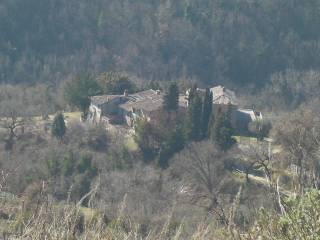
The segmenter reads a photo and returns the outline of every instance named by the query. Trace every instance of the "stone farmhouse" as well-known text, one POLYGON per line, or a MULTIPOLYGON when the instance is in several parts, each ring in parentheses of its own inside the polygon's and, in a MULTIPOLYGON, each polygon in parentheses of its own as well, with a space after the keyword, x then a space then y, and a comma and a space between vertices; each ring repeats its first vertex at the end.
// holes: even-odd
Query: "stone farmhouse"
MULTIPOLYGON (((91 98, 91 104, 89 108, 88 121, 94 124, 101 123, 115 125, 122 125, 132 127, 138 118, 145 118, 150 121, 158 114, 162 107, 164 94, 161 90, 153 90, 151 89, 133 94, 129 94, 126 90, 123 95, 109 95, 95 96, 91 98)), ((244 131, 248 131, 249 123, 255 121, 263 119, 261 112, 254 111, 253 109, 243 109, 239 107, 235 92, 232 91, 222 86, 217 86, 210 89, 213 94, 213 110, 215 113, 218 109, 223 111, 231 108, 232 115, 231 118, 233 127, 238 130, 244 131)), ((184 95, 180 95, 179 100, 179 111, 186 111, 188 104, 189 89, 184 95)), ((200 94, 204 96, 205 89, 197 89, 200 94)))
MULTIPOLYGON (((119 125, 125 125, 133 127, 136 120, 140 118, 145 118, 150 121, 161 109, 163 102, 164 93, 159 90, 153 90, 152 89, 144 91, 133 94, 129 94, 126 90, 123 95, 111 95, 95 96, 91 98, 91 104, 89 108, 88 121, 96 124, 101 122, 106 124, 119 125)), ((179 102, 179 106, 181 110, 185 110, 187 107, 187 101, 184 96, 180 96, 179 102)))
MULTIPOLYGON (((239 133, 245 133, 249 132, 249 123, 257 121, 262 121, 263 119, 262 113, 253 109, 246 109, 239 107, 239 105, 235 92, 228 89, 223 86, 217 86, 210 89, 213 95, 213 112, 215 113, 218 111, 226 111, 231 108, 231 122, 234 128, 239 133)), ((205 89, 198 89, 198 91, 204 95, 205 93, 205 89)), ((188 95, 188 91, 186 94, 188 95)))

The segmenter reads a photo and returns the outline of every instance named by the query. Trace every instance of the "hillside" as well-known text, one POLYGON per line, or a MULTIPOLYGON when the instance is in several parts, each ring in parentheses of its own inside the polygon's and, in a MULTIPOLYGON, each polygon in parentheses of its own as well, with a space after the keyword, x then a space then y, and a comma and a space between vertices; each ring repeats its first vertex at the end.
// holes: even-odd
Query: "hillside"
POLYGON ((124 240, 319 240, 320 227, 320 95, 320 0, 56 0, 0 0, 0 240, 124 240))
POLYGON ((180 79, 194 79, 211 86, 219 83, 238 86, 253 84, 253 86, 260 87, 269 83, 273 74, 293 68, 298 71, 319 70, 319 34, 320 14, 318 10, 320 4, 318 0, 301 1, 283 0, 258 1, 236 0, 223 1, 219 0, 197 0, 193 1, 175 0, 161 1, 95 0, 91 1, 81 0, 31 0, 27 2, 23 0, 5 0, 0 2, 0 82, 13 84, 43 82, 54 84, 83 71, 98 73, 105 71, 123 71, 132 76, 147 80, 159 80, 164 81, 180 79))

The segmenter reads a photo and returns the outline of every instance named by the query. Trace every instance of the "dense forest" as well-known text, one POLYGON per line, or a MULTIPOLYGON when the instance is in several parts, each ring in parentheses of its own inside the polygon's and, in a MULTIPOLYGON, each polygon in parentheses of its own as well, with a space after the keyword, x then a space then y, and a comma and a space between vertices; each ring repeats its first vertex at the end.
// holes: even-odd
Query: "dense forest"
POLYGON ((0 240, 24 239, 117 240, 210 240, 318 240, 320 235, 320 112, 319 108, 320 98, 320 0, 62 0, 0 0, 0 240), (142 107, 113 108, 113 99, 120 102, 135 99, 142 107), (230 102, 217 102, 212 89, 215 85, 230 102), (113 114, 97 117, 97 110, 103 112, 102 104, 110 104, 113 114), (245 116, 241 126, 235 121, 245 116), (94 99, 106 101, 95 105, 94 99), (151 112, 142 110, 147 105, 151 112))
POLYGON ((246 0, 175 0, 159 1, 141 0, 137 1, 125 0, 41 0, 11 0, 0 2, 0 82, 13 84, 43 82, 55 84, 81 71, 88 71, 98 73, 108 70, 122 71, 142 79, 167 81, 187 78, 198 80, 207 85, 220 83, 238 86, 248 85, 256 87, 260 87, 270 83, 272 75, 291 69, 298 71, 319 70, 320 54, 319 44, 320 2, 316 0, 301 1, 291 0, 252 1, 246 0))

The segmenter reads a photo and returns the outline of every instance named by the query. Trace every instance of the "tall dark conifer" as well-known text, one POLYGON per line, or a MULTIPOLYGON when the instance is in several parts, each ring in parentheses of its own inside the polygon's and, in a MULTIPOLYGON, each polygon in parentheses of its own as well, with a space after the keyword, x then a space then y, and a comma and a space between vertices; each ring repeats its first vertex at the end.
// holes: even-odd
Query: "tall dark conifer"
POLYGON ((193 95, 192 101, 189 103, 188 112, 186 126, 186 133, 188 140, 193 141, 197 141, 201 140, 201 126, 202 106, 202 102, 201 97, 197 94, 196 93, 194 97, 193 95))
POLYGON ((202 119, 201 128, 202 126, 202 136, 203 138, 207 138, 209 135, 209 126, 212 115, 213 101, 213 95, 211 91, 207 87, 203 104, 202 119))
POLYGON ((53 121, 52 128, 52 135, 60 140, 62 140, 64 135, 65 135, 66 131, 66 127, 63 114, 62 113, 58 113, 55 117, 53 121))
POLYGON ((170 133, 160 150, 159 153, 158 165, 163 169, 167 168, 169 165, 169 161, 172 156, 183 149, 185 144, 185 138, 183 128, 178 124, 173 128, 175 129, 171 129, 170 133))
POLYGON ((193 100, 193 99, 197 94, 197 84, 193 84, 189 91, 188 100, 189 106, 193 100))
POLYGON ((227 112, 225 109, 218 109, 217 113, 216 113, 214 121, 212 126, 211 137, 212 141, 216 144, 223 150, 227 150, 233 145, 235 141, 232 136, 234 132, 231 121, 231 117, 232 111, 231 106, 228 106, 227 112))
POLYGON ((163 105, 164 109, 168 112, 177 111, 179 106, 179 89, 176 83, 171 83, 168 92, 165 94, 164 99, 163 105))

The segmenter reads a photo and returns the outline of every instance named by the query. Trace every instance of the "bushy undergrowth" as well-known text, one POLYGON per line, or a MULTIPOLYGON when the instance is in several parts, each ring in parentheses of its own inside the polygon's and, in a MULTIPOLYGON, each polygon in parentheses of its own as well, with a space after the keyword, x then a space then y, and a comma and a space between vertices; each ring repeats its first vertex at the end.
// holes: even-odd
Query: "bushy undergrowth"
MULTIPOLYGON (((2 233, 4 239, 28 239, 37 240, 50 239, 54 240, 71 239, 114 240, 121 240, 126 239, 131 240, 155 240, 153 239, 164 240, 173 239, 177 240, 188 239, 201 240, 214 238, 215 239, 225 239, 227 231, 217 230, 213 224, 207 221, 198 225, 193 233, 188 233, 185 228, 184 222, 178 222, 169 214, 166 220, 158 224, 153 224, 150 222, 139 222, 125 214, 126 202, 125 200, 119 204, 119 209, 115 216, 108 215, 107 212, 97 209, 81 208, 81 201, 76 204, 64 203, 66 204, 59 204, 54 202, 39 189, 39 197, 37 201, 31 204, 27 208, 22 200, 19 207, 15 208, 16 213, 10 212, 11 208, 11 203, 3 204, 5 210, 10 216, 6 222, 5 229, 2 233)), ((86 196, 92 201, 93 191, 86 196)))
MULTIPOLYGON (((236 227, 231 225, 223 227, 213 220, 210 217, 196 224, 196 227, 191 233, 186 227, 185 221, 179 222, 175 221, 172 214, 167 216, 166 220, 159 224, 155 224, 145 221, 140 222, 126 214, 126 197, 119 204, 119 208, 115 216, 109 215, 108 212, 95 208, 81 208, 81 203, 84 199, 74 205, 67 202, 64 204, 58 204, 53 201, 39 188, 39 200, 26 207, 23 201, 16 208, 12 208, 12 203, 7 203, 1 202, 4 209, 1 216, 2 220, 6 216, 6 226, 2 233, 4 239, 28 239, 37 240, 50 239, 54 240, 69 239, 77 239, 82 240, 86 239, 99 240, 121 240, 125 239, 132 240, 181 240, 185 239, 200 240, 214 239, 237 240, 276 239, 280 240, 285 239, 300 239, 317 240, 319 236, 319 218, 320 210, 318 204, 320 191, 312 190, 303 197, 299 198, 289 198, 283 202, 285 210, 282 214, 276 212, 272 213, 266 211, 262 209, 256 219, 256 223, 246 231, 241 231, 236 227)), ((85 196, 91 202, 97 189, 95 189, 85 196)))

